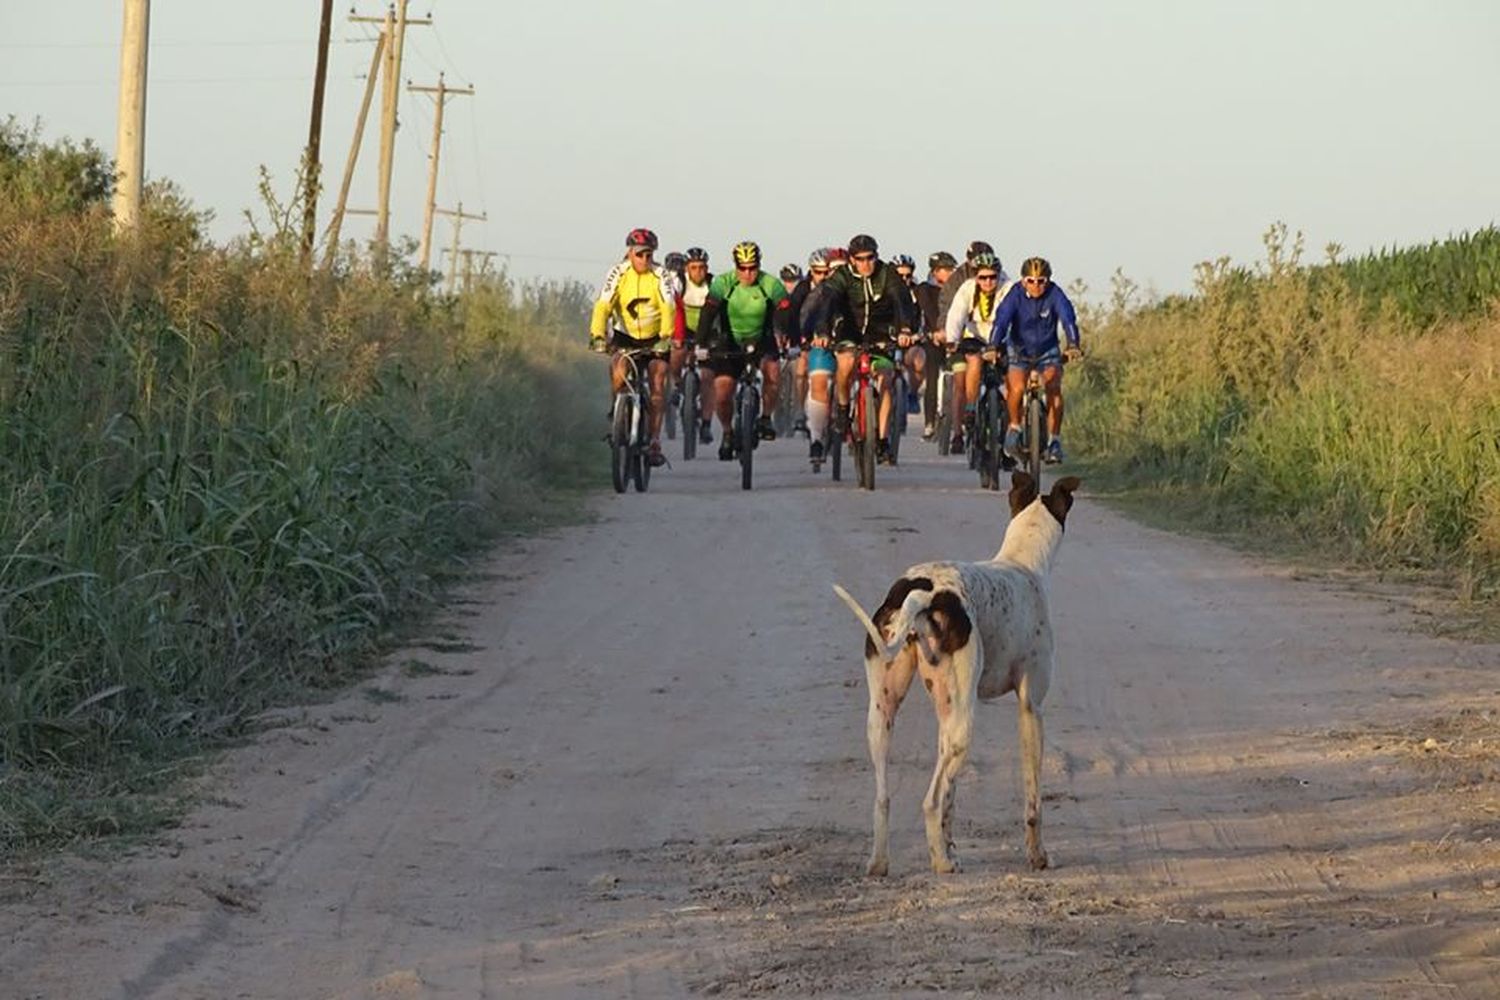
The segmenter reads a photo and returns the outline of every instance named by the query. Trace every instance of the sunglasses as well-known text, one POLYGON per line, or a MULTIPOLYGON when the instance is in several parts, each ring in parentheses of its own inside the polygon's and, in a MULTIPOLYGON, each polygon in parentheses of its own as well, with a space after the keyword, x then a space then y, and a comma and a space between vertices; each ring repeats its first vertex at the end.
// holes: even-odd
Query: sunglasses
POLYGON ((649 258, 653 256, 654 251, 649 249, 635 249, 630 251, 630 256, 638 258, 649 258))
POLYGON ((826 275, 830 270, 826 268, 812 268, 809 273, 816 276, 826 275))
POLYGON ((743 272, 759 271, 759 265, 736 265, 736 270, 743 272))
POLYGON ((998 281, 998 274, 980 274, 975 276, 977 281, 998 281))
POLYGON ((865 263, 875 260, 877 254, 871 253, 862 253, 851 255, 850 259, 857 262, 865 263))
POLYGON ((1026 277, 1022 279, 1025 284, 1037 286, 1047 284, 1049 279, 1045 277, 1026 277))

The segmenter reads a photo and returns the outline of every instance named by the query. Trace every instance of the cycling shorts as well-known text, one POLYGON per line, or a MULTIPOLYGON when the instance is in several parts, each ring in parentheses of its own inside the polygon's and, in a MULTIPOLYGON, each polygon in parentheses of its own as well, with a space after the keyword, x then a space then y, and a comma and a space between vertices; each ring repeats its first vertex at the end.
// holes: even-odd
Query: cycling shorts
POLYGON ((1008 369, 1018 369, 1025 372, 1035 369, 1044 370, 1051 367, 1059 367, 1063 364, 1060 345, 1057 345, 1040 356, 1032 358, 1024 357, 1018 348, 1008 346, 1006 356, 1008 369))
POLYGON ((665 356, 673 344, 670 337, 660 337, 640 340, 632 338, 617 330, 612 335, 610 339, 610 346, 612 350, 637 351, 644 351, 665 356))
POLYGON ((809 372, 833 373, 836 369, 836 364, 833 352, 826 348, 813 347, 807 350, 808 366, 809 372))
POLYGON ((956 373, 965 371, 971 359, 985 352, 988 348, 988 343, 980 338, 972 337, 964 337, 955 345, 950 346, 949 363, 950 370, 956 373))

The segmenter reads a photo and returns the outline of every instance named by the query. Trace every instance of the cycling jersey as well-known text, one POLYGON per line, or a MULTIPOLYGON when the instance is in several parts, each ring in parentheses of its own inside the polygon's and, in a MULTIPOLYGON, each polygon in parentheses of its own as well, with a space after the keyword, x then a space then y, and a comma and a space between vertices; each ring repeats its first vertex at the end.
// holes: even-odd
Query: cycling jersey
POLYGON ((700 317, 700 328, 716 322, 721 330, 727 327, 729 342, 720 340, 721 349, 737 350, 759 339, 774 327, 783 334, 790 315, 790 300, 784 285, 774 276, 761 272, 753 283, 747 285, 739 281, 738 274, 730 272, 716 276, 712 283, 700 317))
POLYGON ((935 333, 944 329, 944 314, 939 312, 939 303, 942 286, 931 280, 927 280, 917 285, 914 291, 921 318, 921 330, 927 333, 935 333))
POLYGON ((676 308, 677 287, 675 278, 661 266, 655 265, 643 273, 637 272, 627 259, 619 263, 607 274, 593 309, 590 326, 590 337, 603 338, 606 332, 606 322, 612 315, 625 337, 638 341, 650 341, 665 337, 681 340, 684 333, 682 310, 676 308))
POLYGON ((868 342, 894 339, 902 331, 910 332, 914 324, 913 301, 905 283, 891 266, 884 261, 877 260, 873 271, 868 277, 857 275, 852 265, 834 270, 821 286, 827 290, 820 298, 815 329, 826 330, 831 317, 841 305, 847 310, 848 328, 838 334, 839 339, 868 342))
POLYGON ((684 278, 684 288, 681 299, 684 309, 684 323, 686 331, 689 335, 696 335, 699 325, 701 310, 708 296, 713 277, 711 274, 706 281, 700 285, 694 284, 690 279, 684 278))
POLYGON ((1027 358, 1039 358, 1059 348, 1058 326, 1062 325, 1071 346, 1079 346, 1079 332, 1074 308, 1062 289, 1050 281, 1042 295, 1034 299, 1026 295, 1024 287, 1018 283, 1014 284, 1001 302, 991 338, 992 346, 1002 346, 1027 358))
POLYGON ((1000 308, 1012 284, 1007 281, 997 282, 997 288, 992 294, 987 296, 979 290, 977 282, 972 278, 962 282, 956 290, 945 323, 945 334, 948 344, 958 344, 963 340, 973 339, 987 343, 992 342, 1000 308))
MULTIPOLYGON (((940 290, 938 306, 940 316, 944 317, 948 315, 953 300, 964 281, 974 277, 976 270, 967 260, 960 264, 950 275, 948 280, 940 290)), ((1011 281, 1002 267, 998 269, 999 283, 1003 285, 1011 281)))

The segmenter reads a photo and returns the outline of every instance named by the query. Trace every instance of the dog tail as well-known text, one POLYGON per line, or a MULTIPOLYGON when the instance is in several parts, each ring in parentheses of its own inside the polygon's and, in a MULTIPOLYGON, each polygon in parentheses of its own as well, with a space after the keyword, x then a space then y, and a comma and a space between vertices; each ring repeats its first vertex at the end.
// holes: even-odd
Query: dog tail
POLYGON ((915 591, 909 593, 892 623, 893 641, 887 641, 870 616, 842 586, 835 582, 833 589, 861 623, 885 662, 891 660, 911 639, 916 641, 923 657, 930 664, 937 664, 938 656, 931 645, 932 633, 931 626, 924 614, 931 599, 931 592, 915 591))

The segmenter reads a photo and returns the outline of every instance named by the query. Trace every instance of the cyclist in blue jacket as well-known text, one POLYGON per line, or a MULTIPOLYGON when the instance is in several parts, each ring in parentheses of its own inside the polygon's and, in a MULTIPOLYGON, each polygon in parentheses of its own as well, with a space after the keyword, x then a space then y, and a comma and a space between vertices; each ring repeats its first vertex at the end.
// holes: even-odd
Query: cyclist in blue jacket
POLYGON ((991 346, 1005 349, 1007 360, 1007 404, 1009 423, 1004 448, 1020 460, 1019 452, 1024 394, 1028 375, 1034 369, 1040 369, 1046 394, 1049 441, 1043 457, 1050 465, 1063 461, 1060 431, 1063 416, 1062 367, 1064 357, 1070 361, 1083 357, 1075 309, 1063 291, 1051 281, 1052 270, 1048 260, 1032 256, 1022 263, 1019 282, 1010 289, 999 306, 993 328, 991 346), (1068 343, 1064 349, 1058 334, 1061 325, 1068 343))

